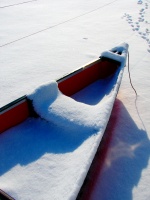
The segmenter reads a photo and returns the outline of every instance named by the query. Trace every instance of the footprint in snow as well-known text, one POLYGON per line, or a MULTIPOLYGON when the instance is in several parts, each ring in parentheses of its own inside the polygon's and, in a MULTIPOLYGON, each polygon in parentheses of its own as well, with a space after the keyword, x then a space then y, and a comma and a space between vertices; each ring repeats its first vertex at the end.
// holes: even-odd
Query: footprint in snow
POLYGON ((142 4, 143 2, 144 1, 140 0, 138 2, 138 4, 142 4))
POLYGON ((146 24, 150 24, 148 21, 145 21, 146 24))
POLYGON ((143 8, 139 11, 142 12, 144 11, 144 8, 143 8))
POLYGON ((145 3, 145 9, 148 9, 148 3, 145 3))
POLYGON ((144 22, 144 19, 140 18, 139 17, 139 22, 144 22))

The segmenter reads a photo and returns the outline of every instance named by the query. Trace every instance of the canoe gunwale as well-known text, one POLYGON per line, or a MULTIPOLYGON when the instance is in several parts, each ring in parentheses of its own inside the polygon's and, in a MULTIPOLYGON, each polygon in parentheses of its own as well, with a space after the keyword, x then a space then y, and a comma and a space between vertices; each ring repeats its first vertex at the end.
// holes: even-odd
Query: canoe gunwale
POLYGON ((13 198, 2 190, 0 188, 0 199, 5 200, 16 200, 13 198))
POLYGON ((25 95, 21 97, 16 99, 13 101, 0 108, 0 114, 1 114, 9 109, 10 109, 14 106, 17 105, 22 102, 26 100, 27 100, 27 96, 25 95))

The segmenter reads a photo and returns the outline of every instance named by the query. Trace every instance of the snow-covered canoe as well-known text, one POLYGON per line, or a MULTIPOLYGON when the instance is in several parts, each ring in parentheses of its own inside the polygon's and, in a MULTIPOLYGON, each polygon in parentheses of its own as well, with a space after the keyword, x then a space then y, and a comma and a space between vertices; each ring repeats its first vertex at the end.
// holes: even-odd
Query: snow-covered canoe
MULTIPOLYGON (((69 192, 65 199, 75 199, 77 196, 84 181, 97 150, 106 128, 121 81, 125 64, 127 59, 128 47, 127 43, 120 44, 109 51, 104 51, 98 59, 64 76, 56 81, 52 81, 39 87, 30 95, 24 96, 5 106, 0 109, 0 131, 1 133, 12 127, 17 125, 30 117, 40 118, 58 127, 62 127, 65 138, 67 134, 73 135, 73 140, 78 140, 81 134, 83 135, 81 140, 82 142, 93 135, 93 138, 90 144, 91 146, 90 151, 81 165, 84 169, 77 173, 78 177, 73 176, 77 182, 71 186, 70 192, 73 194, 71 198, 69 192)), ((62 193, 64 192, 61 186, 62 193)))
MULTIPOLYGON (((125 66, 127 55, 128 49, 128 45, 125 43, 122 44, 108 51, 103 52, 99 58, 84 66, 64 76, 56 81, 58 86, 58 89, 65 95, 70 97, 71 96, 89 85, 94 82, 100 79, 105 79, 109 77, 117 74, 116 82, 117 83, 112 85, 114 96, 112 103, 112 106, 118 91, 122 76, 124 66, 125 66)), ((28 96, 24 95, 26 96, 21 97, 1 108, 0 109, 0 133, 1 133, 14 126, 22 122, 32 115, 33 117, 35 113, 28 96)), ((112 107, 111 105, 110 110, 111 112, 112 107)))

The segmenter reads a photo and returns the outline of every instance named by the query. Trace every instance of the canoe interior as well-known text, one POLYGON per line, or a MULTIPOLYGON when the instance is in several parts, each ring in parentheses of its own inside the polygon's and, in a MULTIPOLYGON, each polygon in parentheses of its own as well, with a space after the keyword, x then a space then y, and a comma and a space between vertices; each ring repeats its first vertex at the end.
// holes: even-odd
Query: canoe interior
MULTIPOLYGON (((108 59, 102 58, 104 59, 99 59, 75 71, 57 80, 59 89, 62 93, 68 96, 70 96, 76 93, 90 84, 100 79, 104 79, 108 77, 115 72, 118 67, 119 67, 120 63, 108 59)), ((14 126, 22 122, 28 118, 29 117, 33 115, 33 110, 31 102, 28 100, 26 96, 24 96, 20 98, 1 108, 0 109, 0 133, 1 133, 14 126)))
POLYGON ((90 84, 94 82, 99 79, 103 79, 106 78, 115 72, 118 67, 118 64, 114 62, 106 61, 108 60, 103 61, 99 59, 91 64, 90 64, 67 76, 66 76, 60 80, 58 80, 58 86, 60 91, 64 94, 68 96, 70 96, 74 94, 82 89, 86 87, 90 84))

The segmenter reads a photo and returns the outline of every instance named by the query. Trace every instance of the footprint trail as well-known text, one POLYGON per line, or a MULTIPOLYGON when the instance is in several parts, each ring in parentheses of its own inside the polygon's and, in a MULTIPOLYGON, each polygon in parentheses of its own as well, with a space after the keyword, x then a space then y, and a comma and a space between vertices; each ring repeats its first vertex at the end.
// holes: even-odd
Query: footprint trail
POLYGON ((145 0, 146 1, 142 0, 138 0, 137 3, 139 7, 139 10, 138 15, 136 19, 131 15, 126 13, 124 14, 123 18, 126 19, 126 20, 131 27, 133 31, 137 32, 140 37, 147 43, 147 50, 150 54, 150 20, 149 22, 150 17, 149 6, 150 2, 145 0))

